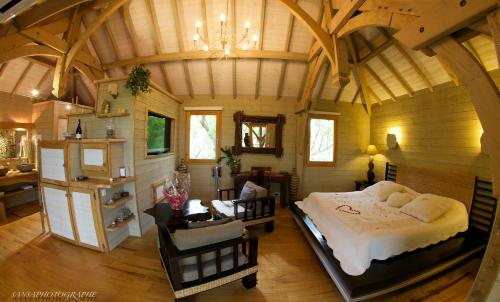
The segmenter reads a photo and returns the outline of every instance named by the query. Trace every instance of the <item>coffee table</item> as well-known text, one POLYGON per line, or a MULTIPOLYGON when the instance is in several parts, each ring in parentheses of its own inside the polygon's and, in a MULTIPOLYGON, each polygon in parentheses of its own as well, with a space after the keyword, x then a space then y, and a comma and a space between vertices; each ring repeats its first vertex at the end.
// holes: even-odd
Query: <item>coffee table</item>
POLYGON ((159 203, 155 205, 155 207, 145 210, 144 212, 154 217, 156 224, 166 224, 170 232, 174 233, 176 229, 187 229, 190 222, 205 221, 212 219, 213 217, 208 207, 201 204, 201 200, 193 199, 186 202, 182 211, 173 211, 169 203, 159 203))

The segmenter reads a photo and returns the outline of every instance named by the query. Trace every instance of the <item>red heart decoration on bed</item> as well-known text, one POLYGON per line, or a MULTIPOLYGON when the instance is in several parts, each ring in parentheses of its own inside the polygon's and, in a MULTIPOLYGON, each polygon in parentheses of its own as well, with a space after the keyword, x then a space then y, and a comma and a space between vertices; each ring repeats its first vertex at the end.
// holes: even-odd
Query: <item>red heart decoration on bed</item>
POLYGON ((354 210, 351 206, 347 205, 341 205, 336 208, 336 210, 341 211, 346 213, 359 215, 360 213, 360 211, 354 210))

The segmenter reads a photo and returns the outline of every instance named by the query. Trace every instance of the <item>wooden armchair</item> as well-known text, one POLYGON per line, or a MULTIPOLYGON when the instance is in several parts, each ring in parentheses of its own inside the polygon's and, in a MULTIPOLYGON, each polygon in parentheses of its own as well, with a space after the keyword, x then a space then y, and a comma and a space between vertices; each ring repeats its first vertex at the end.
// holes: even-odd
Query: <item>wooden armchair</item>
MULTIPOLYGON (((257 280, 256 276, 257 270, 258 238, 248 233, 235 238, 211 244, 193 247, 185 249, 189 244, 181 246, 175 237, 176 233, 185 232, 178 234, 178 238, 186 238, 191 230, 197 233, 196 229, 178 230, 173 234, 169 232, 165 223, 158 223, 159 248, 162 265, 167 274, 174 292, 176 302, 187 301, 188 296, 220 286, 242 278, 243 285, 248 289, 256 286, 257 280)), ((205 229, 218 228, 218 230, 208 230, 211 234, 215 232, 219 233, 225 225, 203 228, 205 229)), ((199 231, 194 237, 193 242, 201 241, 196 236, 200 236, 199 231)), ((241 235, 242 226, 240 222, 239 230, 241 235)))
POLYGON ((221 216, 230 217, 241 220, 247 226, 265 223, 265 231, 269 233, 274 230, 275 211, 275 201, 274 197, 269 196, 247 200, 241 200, 235 199, 236 190, 233 188, 228 189, 218 189, 218 196, 219 200, 212 201, 212 205, 216 211, 221 216), (231 199, 231 191, 232 193, 233 199, 231 199))

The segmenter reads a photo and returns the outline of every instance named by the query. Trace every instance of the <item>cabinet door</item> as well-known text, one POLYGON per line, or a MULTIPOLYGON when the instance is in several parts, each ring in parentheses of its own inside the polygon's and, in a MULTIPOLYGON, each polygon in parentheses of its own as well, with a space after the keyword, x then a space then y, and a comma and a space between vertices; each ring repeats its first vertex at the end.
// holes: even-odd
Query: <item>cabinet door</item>
POLYGON ((66 157, 66 150, 64 146, 58 146, 56 145, 52 146, 48 145, 40 147, 40 158, 41 178, 43 182, 47 182, 64 185, 67 184, 66 157))
POLYGON ((100 215, 96 208, 97 207, 94 192, 93 190, 70 188, 71 199, 71 206, 73 213, 73 217, 75 224, 75 230, 79 243, 82 245, 91 247, 101 249, 101 242, 99 234, 99 227, 100 215))
POLYGON ((53 185, 43 184, 42 189, 44 201, 50 229, 52 234, 71 240, 75 240, 75 236, 73 231, 71 214, 68 199, 67 188, 53 185))
POLYGON ((81 167, 88 175, 93 176, 108 176, 109 172, 108 151, 108 147, 107 143, 83 143, 80 145, 81 151, 81 167))

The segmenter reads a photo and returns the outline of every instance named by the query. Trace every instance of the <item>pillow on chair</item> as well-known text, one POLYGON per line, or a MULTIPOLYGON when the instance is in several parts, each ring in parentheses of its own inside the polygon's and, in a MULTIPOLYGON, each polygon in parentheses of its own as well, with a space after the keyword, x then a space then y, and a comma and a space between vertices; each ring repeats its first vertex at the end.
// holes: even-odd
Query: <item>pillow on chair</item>
POLYGON ((250 183, 252 182, 247 181, 243 187, 241 191, 239 199, 242 200, 251 200, 256 198, 257 193, 256 189, 246 184, 250 183))
POLYGON ((214 226, 191 229, 181 229, 172 234, 172 239, 174 243, 179 250, 185 250, 212 244, 236 238, 242 236, 243 232, 243 224, 241 220, 236 220, 231 222, 214 226))
POLYGON ((259 186, 254 183, 250 181, 247 181, 244 186, 241 192, 240 196, 240 200, 251 200, 251 199, 267 197, 268 196, 268 192, 266 188, 259 186), (255 196, 254 194, 252 198, 245 198, 248 196, 243 194, 245 193, 243 192, 255 192, 255 196))

